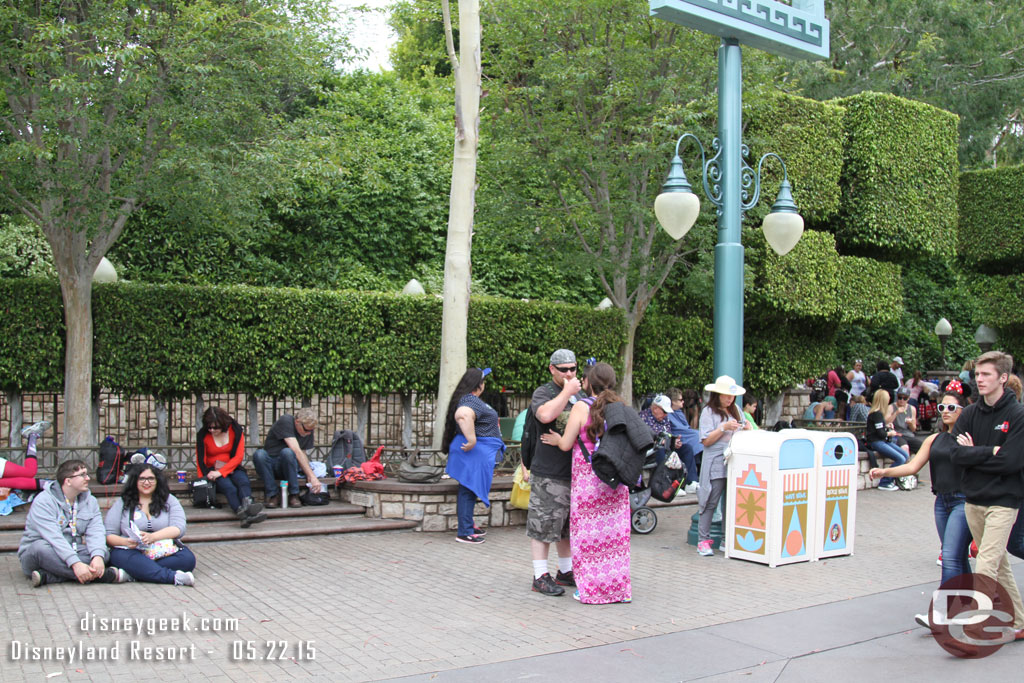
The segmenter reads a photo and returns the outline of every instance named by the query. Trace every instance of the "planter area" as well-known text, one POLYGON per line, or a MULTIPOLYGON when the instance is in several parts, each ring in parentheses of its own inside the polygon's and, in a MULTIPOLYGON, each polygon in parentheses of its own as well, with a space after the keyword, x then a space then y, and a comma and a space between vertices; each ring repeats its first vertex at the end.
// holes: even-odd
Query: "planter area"
MULTIPOLYGON (((414 484, 401 482, 396 479, 362 481, 345 484, 340 490, 340 497, 342 501, 365 507, 367 517, 387 519, 400 519, 418 523, 416 529, 422 531, 448 531, 457 529, 456 504, 458 485, 454 480, 446 479, 434 484, 414 484)), ((478 501, 474 511, 474 521, 479 525, 490 527, 525 525, 526 511, 511 507, 508 503, 514 480, 511 475, 501 475, 494 478, 490 494, 490 509, 478 501)))

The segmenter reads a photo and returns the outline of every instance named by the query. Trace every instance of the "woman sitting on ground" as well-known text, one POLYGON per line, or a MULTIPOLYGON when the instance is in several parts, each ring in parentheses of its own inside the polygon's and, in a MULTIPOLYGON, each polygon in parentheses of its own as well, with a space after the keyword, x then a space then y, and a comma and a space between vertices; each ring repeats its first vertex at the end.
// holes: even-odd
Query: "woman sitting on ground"
POLYGON ((456 504, 457 522, 457 542, 479 544, 483 542, 486 532, 474 524, 473 511, 478 498, 488 507, 494 467, 505 447, 501 438, 498 413, 479 398, 485 388, 485 377, 490 373, 490 369, 469 368, 463 375, 450 398, 441 449, 448 452, 446 471, 459 485, 456 504))
POLYGON ((195 555, 178 540, 186 531, 186 519, 181 503, 170 493, 168 484, 161 471, 146 463, 129 468, 120 499, 115 502, 105 516, 107 543, 111 547, 110 565, 127 572, 132 580, 181 586, 195 586, 195 580, 192 571, 196 565, 195 555))
MULTIPOLYGON (((892 459, 895 467, 904 464, 907 460, 907 454, 890 440, 899 435, 891 424, 892 414, 890 408, 890 401, 888 391, 879 388, 874 394, 871 406, 871 411, 868 415, 865 428, 865 441, 868 449, 869 459, 873 467, 878 466, 874 453, 892 459)), ((877 486, 881 490, 898 490, 892 477, 883 477, 877 486)))
POLYGON ((24 428, 21 432, 22 437, 26 437, 28 441, 23 465, 19 465, 4 458, 0 458, 0 488, 8 489, 17 489, 25 491, 37 491, 42 490, 40 480, 36 478, 38 468, 36 444, 39 437, 50 428, 51 424, 47 421, 41 421, 24 428))
POLYGON ((200 475, 214 484, 218 492, 224 494, 231 508, 241 521, 241 528, 247 528, 268 518, 262 504, 253 502, 249 477, 242 463, 245 451, 243 429, 225 410, 212 405, 203 413, 203 427, 197 432, 197 462, 200 475))

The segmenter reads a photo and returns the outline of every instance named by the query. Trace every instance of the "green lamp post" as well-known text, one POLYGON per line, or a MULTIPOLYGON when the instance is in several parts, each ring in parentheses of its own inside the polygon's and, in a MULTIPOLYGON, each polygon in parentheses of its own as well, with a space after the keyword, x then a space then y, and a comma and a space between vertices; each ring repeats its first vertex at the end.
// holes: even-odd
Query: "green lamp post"
POLYGON ((777 198, 762 226, 767 241, 778 254, 785 254, 796 245, 804 226, 795 204, 785 165, 777 154, 767 153, 758 161, 756 173, 745 161, 750 152, 741 139, 742 117, 741 43, 793 58, 818 59, 829 57, 828 22, 824 15, 824 0, 793 0, 792 6, 769 0, 747 3, 730 0, 649 0, 652 15, 721 37, 718 80, 719 103, 718 135, 712 143, 713 158, 706 160, 704 146, 689 132, 679 137, 668 175, 654 206, 659 223, 675 239, 680 239, 696 221, 700 204, 687 180, 678 148, 687 137, 697 143, 701 153, 703 188, 718 214, 718 241, 715 248, 714 285, 714 376, 728 375, 743 384, 743 285, 744 249, 741 243, 742 212, 754 207, 760 199, 761 173, 764 162, 771 156, 783 164, 784 178, 777 198))
MULTIPOLYGON (((762 226, 766 240, 779 255, 785 254, 795 246, 803 231, 803 222, 795 204, 785 165, 777 154, 767 153, 758 161, 756 173, 745 161, 750 152, 742 140, 742 110, 741 43, 795 59, 820 59, 829 57, 829 24, 824 15, 824 0, 792 0, 791 5, 769 0, 746 2, 735 0, 650 0, 650 14, 722 38, 718 54, 718 134, 712 143, 713 158, 706 160, 704 148, 697 137, 687 132, 678 139, 668 175, 654 206, 659 223, 673 239, 681 239, 696 221, 701 204, 687 181, 679 151, 682 142, 689 137, 700 147, 703 192, 716 208, 718 219, 718 240, 715 248, 713 332, 714 376, 729 375, 738 383, 743 384, 743 289, 744 249, 741 243, 742 212, 754 207, 760 198, 762 164, 771 156, 783 164, 784 178, 777 197, 762 226)), ((721 517, 717 513, 710 533, 716 547, 720 547, 725 535, 721 517)), ((696 514, 687 538, 690 545, 697 545, 696 514)))

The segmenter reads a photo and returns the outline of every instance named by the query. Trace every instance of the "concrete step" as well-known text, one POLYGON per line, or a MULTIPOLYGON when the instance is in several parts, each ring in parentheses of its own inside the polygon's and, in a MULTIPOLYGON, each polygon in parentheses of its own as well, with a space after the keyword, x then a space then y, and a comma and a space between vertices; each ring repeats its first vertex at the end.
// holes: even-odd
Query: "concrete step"
MULTIPOLYGON (((237 518, 228 508, 212 509, 198 509, 185 506, 188 524, 185 542, 192 543, 303 536, 370 531, 382 531, 414 528, 418 524, 412 521, 371 519, 363 517, 364 507, 332 500, 329 505, 267 510, 268 518, 265 522, 242 529, 237 518)), ((20 542, 28 506, 19 506, 14 513, 0 519, 0 553, 15 552, 20 542)))

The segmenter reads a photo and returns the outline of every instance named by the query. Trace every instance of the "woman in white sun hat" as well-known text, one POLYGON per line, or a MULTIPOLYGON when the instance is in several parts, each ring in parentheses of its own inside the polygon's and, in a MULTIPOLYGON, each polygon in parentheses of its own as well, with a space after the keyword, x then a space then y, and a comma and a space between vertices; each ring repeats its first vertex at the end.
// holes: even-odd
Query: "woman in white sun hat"
POLYGON ((699 522, 697 551, 700 555, 708 556, 713 554, 710 532, 713 514, 719 503, 726 486, 726 470, 724 460, 724 453, 735 431, 752 429, 736 402, 737 397, 745 394, 745 389, 736 383, 732 377, 724 375, 717 378, 714 384, 707 384, 704 390, 711 394, 699 417, 699 436, 704 447, 698 495, 699 522))

